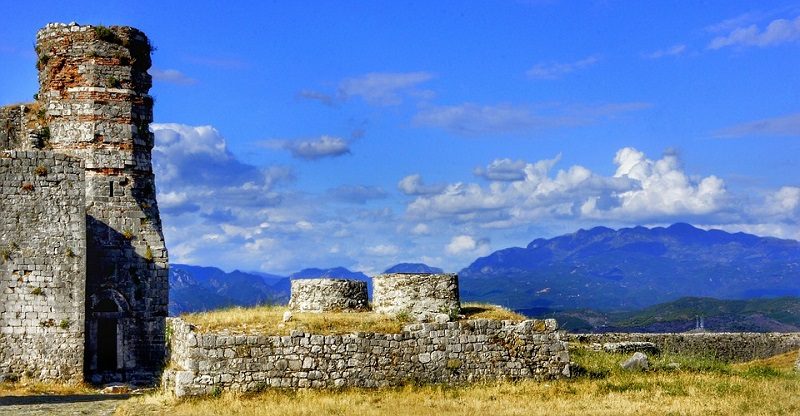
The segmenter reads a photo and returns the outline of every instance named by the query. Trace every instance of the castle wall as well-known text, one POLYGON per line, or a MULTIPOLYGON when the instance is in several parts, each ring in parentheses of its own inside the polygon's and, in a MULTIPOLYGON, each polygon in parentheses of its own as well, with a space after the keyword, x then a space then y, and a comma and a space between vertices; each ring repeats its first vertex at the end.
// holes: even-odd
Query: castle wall
POLYGON ((83 381, 86 240, 83 166, 79 159, 42 151, 2 151, 0 155, 0 373, 26 374, 44 380, 83 381))
POLYGON ((520 322, 483 320, 409 325, 399 334, 359 333, 340 335, 318 335, 295 331, 290 336, 242 335, 223 333, 198 333, 194 327, 178 318, 170 318, 170 362, 163 378, 163 387, 178 396, 211 394, 215 391, 228 390, 242 392, 257 391, 267 387, 288 388, 324 388, 396 386, 411 383, 442 383, 455 384, 482 380, 513 379, 554 379, 569 375, 569 355, 565 342, 560 341, 554 320, 520 322))
POLYGON ((741 362, 765 358, 795 350, 800 349, 800 333, 603 333, 599 334, 565 334, 564 339, 570 342, 589 343, 599 343, 633 341, 638 342, 652 342, 658 346, 662 352, 709 357, 729 362, 741 362))
POLYGON ((79 157, 84 160, 88 246, 86 293, 87 310, 85 371, 93 382, 118 381, 147 382, 162 366, 165 352, 164 335, 168 303, 168 285, 167 254, 162 233, 150 156, 154 138, 148 127, 152 117, 151 78, 149 74, 151 47, 145 35, 134 28, 49 24, 37 33, 37 46, 40 88, 38 98, 45 110, 44 118, 49 128, 48 146, 55 151, 79 157))

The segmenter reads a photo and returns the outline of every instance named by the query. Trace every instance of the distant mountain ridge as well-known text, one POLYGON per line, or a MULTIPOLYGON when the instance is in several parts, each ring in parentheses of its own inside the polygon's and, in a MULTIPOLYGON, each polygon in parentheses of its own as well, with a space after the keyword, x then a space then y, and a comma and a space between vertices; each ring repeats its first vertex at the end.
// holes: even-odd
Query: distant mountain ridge
POLYGON ((793 297, 741 300, 723 300, 710 298, 686 297, 674 301, 651 306, 642 310, 626 312, 602 312, 591 310, 574 310, 551 312, 539 310, 520 310, 521 313, 538 318, 556 318, 560 327, 571 332, 683 332, 696 330, 700 321, 706 331, 721 332, 800 332, 800 298, 793 297))
POLYGON ((422 263, 400 263, 386 269, 384 273, 427 273, 434 274, 443 273, 443 269, 436 267, 432 267, 422 263))
POLYGON ((768 296, 800 296, 800 245, 797 241, 712 230, 702 230, 687 224, 679 223, 668 227, 638 227, 615 230, 605 227, 597 227, 549 239, 537 238, 526 246, 504 249, 478 259, 459 273, 463 299, 501 303, 514 309, 541 308, 556 310, 587 308, 603 310, 633 310, 687 296, 699 296, 734 299, 745 299, 768 296))

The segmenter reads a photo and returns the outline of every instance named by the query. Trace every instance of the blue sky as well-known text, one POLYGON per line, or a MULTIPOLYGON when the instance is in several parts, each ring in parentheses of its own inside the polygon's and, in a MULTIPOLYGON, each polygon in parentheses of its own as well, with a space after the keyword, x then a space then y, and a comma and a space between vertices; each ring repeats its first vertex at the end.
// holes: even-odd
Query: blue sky
POLYGON ((157 49, 153 56, 156 146, 154 152, 160 204, 171 261, 286 274, 304 267, 344 266, 372 274, 400 261, 425 262, 454 272, 490 251, 593 226, 661 225, 682 221, 705 227, 799 239, 800 235, 800 2, 495 1, 463 2, 192 2, 190 6, 176 2, 9 2, 0 21, 0 104, 29 101, 37 86, 33 45, 37 29, 52 21, 135 26, 146 32, 157 49))

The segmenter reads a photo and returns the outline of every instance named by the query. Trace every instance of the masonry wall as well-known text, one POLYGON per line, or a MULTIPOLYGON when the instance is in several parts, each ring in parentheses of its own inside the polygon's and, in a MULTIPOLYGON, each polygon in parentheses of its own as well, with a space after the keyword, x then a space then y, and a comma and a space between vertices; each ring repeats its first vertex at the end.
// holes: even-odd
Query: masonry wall
POLYGON ((569 355, 565 342, 560 340, 554 320, 520 322, 483 320, 453 322, 442 324, 414 324, 406 326, 401 334, 360 333, 343 335, 316 335, 295 331, 290 336, 241 335, 222 333, 199 333, 189 324, 178 318, 171 318, 168 323, 170 333, 169 348, 171 352, 169 366, 163 377, 163 387, 179 396, 209 394, 218 389, 243 392, 260 390, 267 387, 284 388, 380 387, 401 385, 409 383, 454 383, 500 379, 553 379, 569 375, 569 355))
POLYGON ((150 130, 153 100, 148 94, 152 81, 149 73, 151 47, 146 36, 135 28, 116 26, 111 27, 50 24, 37 33, 37 49, 40 87, 37 98, 45 110, 43 116, 49 128, 48 146, 56 151, 82 158, 85 165, 88 264, 87 268, 86 299, 87 305, 85 370, 92 382, 124 381, 147 383, 160 371, 165 355, 164 336, 168 302, 167 254, 162 233, 151 161, 153 135, 150 130))
POLYGON ((43 151, 1 151, 0 156, 0 373, 24 374, 46 380, 83 381, 85 270, 86 251, 84 197, 84 176, 82 162, 78 159, 43 151))
POLYGON ((605 333, 601 334, 565 334, 564 339, 570 342, 591 343, 619 342, 626 341, 651 342, 655 344, 664 352, 680 354, 699 355, 716 358, 724 361, 739 362, 768 357, 800 349, 800 333, 605 333))

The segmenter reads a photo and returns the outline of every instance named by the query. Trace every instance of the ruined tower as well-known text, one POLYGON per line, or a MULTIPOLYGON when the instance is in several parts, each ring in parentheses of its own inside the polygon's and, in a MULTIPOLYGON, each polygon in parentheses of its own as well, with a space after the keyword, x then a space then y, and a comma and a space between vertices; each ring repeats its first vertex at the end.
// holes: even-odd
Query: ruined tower
POLYGON ((167 254, 162 233, 151 161, 151 151, 154 139, 149 127, 152 117, 153 98, 147 94, 153 81, 148 73, 152 48, 146 36, 135 28, 50 24, 38 32, 36 45, 40 86, 38 97, 45 111, 45 120, 49 128, 49 147, 54 151, 83 159, 85 171, 85 195, 87 238, 85 375, 92 381, 136 381, 147 376, 163 364, 165 320, 168 304, 167 254))
POLYGON ((0 371, 23 371, 43 378, 66 379, 84 378, 93 382, 123 381, 149 383, 162 367, 165 353, 165 322, 168 304, 168 264, 157 203, 151 156, 154 138, 148 127, 152 119, 153 98, 148 94, 152 81, 148 72, 152 48, 146 36, 135 28, 49 24, 38 32, 36 45, 39 89, 34 103, 0 109, 0 150, 5 149, 0 158, 9 160, 0 164, 0 188, 3 192, 0 244, 0 284, 8 286, 0 296, 0 337, 5 347, 0 349, 0 371), (71 340, 54 346, 41 345, 55 336, 71 340), (19 349, 31 348, 30 357, 23 358, 19 349), (50 356, 54 364, 41 364, 43 356, 50 356), (37 239, 27 238, 26 233, 32 233, 37 239))

